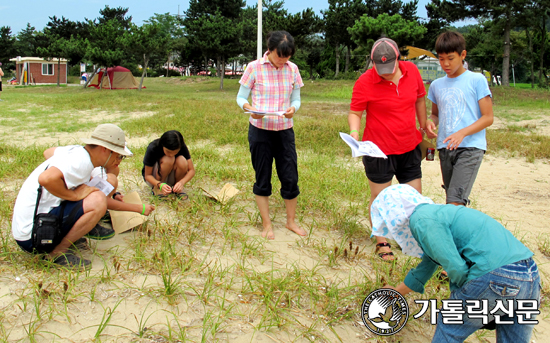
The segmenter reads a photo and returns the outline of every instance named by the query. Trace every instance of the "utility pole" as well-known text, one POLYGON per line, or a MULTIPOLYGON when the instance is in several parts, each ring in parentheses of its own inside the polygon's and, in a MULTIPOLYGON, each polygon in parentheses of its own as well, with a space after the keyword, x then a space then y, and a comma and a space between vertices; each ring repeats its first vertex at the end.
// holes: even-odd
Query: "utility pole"
POLYGON ((262 56, 262 15, 263 7, 262 0, 258 0, 258 18, 257 39, 257 59, 260 59, 262 56))

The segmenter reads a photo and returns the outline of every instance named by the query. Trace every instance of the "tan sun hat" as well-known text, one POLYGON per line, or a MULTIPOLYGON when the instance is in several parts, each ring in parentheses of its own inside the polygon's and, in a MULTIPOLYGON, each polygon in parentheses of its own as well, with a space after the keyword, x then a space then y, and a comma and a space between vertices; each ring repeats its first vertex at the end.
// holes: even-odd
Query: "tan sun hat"
POLYGON ((86 144, 98 145, 106 148, 121 155, 126 156, 131 156, 132 154, 130 150, 126 146, 125 135, 122 129, 117 126, 113 124, 101 124, 96 127, 90 138, 81 140, 86 144))

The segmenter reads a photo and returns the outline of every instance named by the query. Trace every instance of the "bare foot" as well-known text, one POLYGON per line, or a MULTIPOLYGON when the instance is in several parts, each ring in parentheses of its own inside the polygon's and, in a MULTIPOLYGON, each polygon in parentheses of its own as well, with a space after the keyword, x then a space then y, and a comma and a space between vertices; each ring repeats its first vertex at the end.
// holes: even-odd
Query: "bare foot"
POLYGON ((272 240, 275 238, 274 233, 272 229, 272 226, 268 226, 267 229, 265 226, 261 234, 262 237, 265 238, 272 240))
POLYGON ((287 222, 286 228, 292 231, 301 236, 306 236, 307 234, 307 232, 303 229, 299 227, 296 223, 288 224, 287 222))

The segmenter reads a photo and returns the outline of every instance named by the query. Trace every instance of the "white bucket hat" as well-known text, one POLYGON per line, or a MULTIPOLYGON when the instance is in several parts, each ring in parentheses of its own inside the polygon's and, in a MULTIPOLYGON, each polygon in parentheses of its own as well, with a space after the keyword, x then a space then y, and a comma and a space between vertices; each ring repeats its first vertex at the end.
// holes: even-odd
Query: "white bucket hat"
POLYGON ((106 148, 114 152, 124 156, 131 156, 132 154, 130 150, 126 146, 125 134, 119 127, 113 124, 101 124, 96 127, 90 138, 81 140, 86 144, 98 145, 106 148))
POLYGON ((372 233, 375 236, 380 236, 395 240, 402 249, 403 253, 410 256, 422 258, 423 251, 411 232, 409 224, 409 219, 416 207, 422 204, 433 204, 432 200, 422 195, 411 186, 407 184, 400 184, 387 187, 380 193, 373 202, 371 207, 372 233))

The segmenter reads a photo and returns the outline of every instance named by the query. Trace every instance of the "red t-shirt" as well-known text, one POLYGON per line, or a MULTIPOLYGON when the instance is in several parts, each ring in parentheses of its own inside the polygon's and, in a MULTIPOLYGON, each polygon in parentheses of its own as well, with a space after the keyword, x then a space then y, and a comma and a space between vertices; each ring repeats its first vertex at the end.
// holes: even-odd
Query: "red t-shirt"
POLYGON ((366 125, 363 135, 363 141, 369 140, 373 142, 387 155, 403 154, 412 150, 422 141, 422 136, 416 125, 416 102, 418 98, 426 95, 425 88, 420 74, 416 66, 412 62, 400 61, 399 66, 402 73, 398 86, 380 77, 373 68, 368 70, 358 79, 354 85, 350 109, 359 112, 366 110, 366 125))

